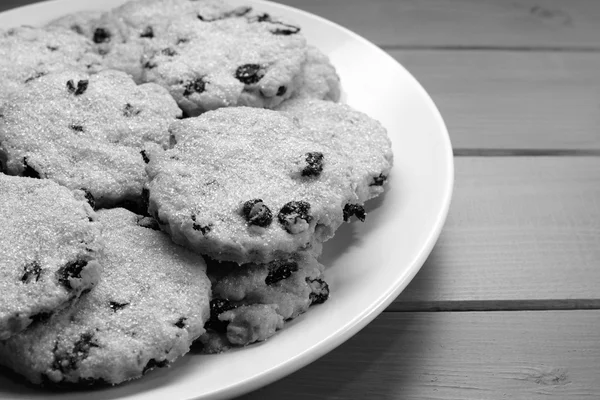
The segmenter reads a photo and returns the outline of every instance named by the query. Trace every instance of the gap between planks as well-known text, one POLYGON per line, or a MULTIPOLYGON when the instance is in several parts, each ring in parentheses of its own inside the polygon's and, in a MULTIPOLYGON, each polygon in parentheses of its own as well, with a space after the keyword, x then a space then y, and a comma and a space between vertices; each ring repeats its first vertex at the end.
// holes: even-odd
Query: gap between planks
POLYGON ((455 157, 520 157, 541 157, 545 156, 558 157, 572 156, 587 157, 595 157, 600 156, 600 149, 520 149, 516 148, 510 149, 476 148, 456 148, 452 150, 455 157))
POLYGON ((406 50, 436 50, 475 51, 499 51, 503 52, 507 51, 516 52, 538 52, 543 53, 547 52, 556 53, 593 53, 600 52, 600 47, 590 46, 552 47, 554 46, 538 46, 534 47, 522 46, 484 46, 462 45, 380 45, 379 47, 383 50, 387 51, 406 50))
POLYGON ((344 344, 307 367, 269 386, 242 397, 237 400, 283 399, 350 400, 374 399, 381 400, 469 400, 524 399, 533 400, 560 399, 579 400, 600 398, 600 311, 531 311, 527 312, 455 313, 384 313, 344 344))
POLYGON ((384 312, 485 312, 508 311, 546 311, 569 310, 600 310, 600 299, 530 299, 528 300, 458 300, 439 302, 434 301, 424 302, 412 302, 408 301, 392 303, 384 312))

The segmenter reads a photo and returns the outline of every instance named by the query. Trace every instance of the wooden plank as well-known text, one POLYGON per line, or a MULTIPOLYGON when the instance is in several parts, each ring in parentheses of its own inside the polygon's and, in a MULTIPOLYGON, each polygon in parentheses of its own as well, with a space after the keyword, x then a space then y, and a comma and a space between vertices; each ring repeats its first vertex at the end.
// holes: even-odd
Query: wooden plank
MULTIPOLYGON (((600 5, 597 0, 406 0, 280 0, 279 2, 314 13, 336 22, 383 46, 426 47, 454 46, 465 47, 508 47, 529 48, 534 47, 559 48, 599 48, 600 5)), ((35 2, 34 0, 1 0, 0 11, 35 2)))
POLYGON ((455 190, 447 221, 440 238, 429 258, 415 278, 391 306, 390 310, 512 309, 579 308, 600 308, 600 172, 600 157, 461 157, 455 159, 455 190))
MULTIPOLYGON (((562 149, 600 149, 600 53, 573 53, 490 51, 423 51, 395 50, 389 52, 416 77, 430 94, 444 116, 455 149, 475 148, 562 149)), ((598 35, 600 44, 600 24, 598 35)))
POLYGON ((309 11, 345 26, 381 46, 424 47, 457 47, 578 48, 600 48, 600 3, 596 0, 411 0, 279 0, 279 2, 309 11))
POLYGON ((549 312, 402 313, 384 313, 353 338, 335 350, 309 366, 272 385, 242 397, 237 400, 281 399, 379 399, 427 400, 538 399, 600 399, 600 311, 553 311, 549 312))

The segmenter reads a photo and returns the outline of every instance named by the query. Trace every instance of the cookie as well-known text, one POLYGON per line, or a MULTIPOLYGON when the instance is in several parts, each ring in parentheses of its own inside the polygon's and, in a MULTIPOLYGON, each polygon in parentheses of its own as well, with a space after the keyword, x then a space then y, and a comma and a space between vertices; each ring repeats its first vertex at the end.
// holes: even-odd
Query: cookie
POLYGON ((273 108, 292 95, 296 90, 301 69, 306 57, 306 41, 299 33, 299 28, 282 24, 268 16, 247 14, 242 17, 227 17, 202 20, 183 19, 169 26, 165 34, 152 42, 152 47, 145 50, 144 73, 143 81, 154 82, 166 87, 187 115, 194 116, 208 110, 230 106, 247 106, 265 108, 273 108))
POLYGON ((71 30, 76 33, 85 37, 93 44, 94 51, 98 53, 98 64, 95 70, 114 69, 128 73, 136 83, 143 83, 141 79, 143 70, 141 62, 144 48, 144 39, 129 38, 129 29, 110 13, 98 11, 82 11, 61 17, 50 22, 46 27, 51 28, 58 27, 71 30))
POLYGON ((321 243, 331 238, 338 227, 354 215, 364 220, 363 202, 383 191, 382 186, 391 167, 392 157, 389 139, 385 130, 378 122, 347 106, 321 100, 296 100, 281 112, 244 107, 224 108, 206 113, 198 117, 177 121, 170 126, 172 149, 151 154, 148 168, 149 211, 172 237, 175 242, 215 259, 225 261, 266 263, 274 260, 287 258, 298 251, 306 250, 318 255, 321 243), (329 114, 334 122, 326 120, 329 114))
POLYGON ((101 58, 94 53, 92 43, 83 37, 68 30, 58 28, 45 30, 38 28, 24 26, 0 32, 0 104, 7 100, 8 96, 14 93, 19 93, 25 87, 42 76, 52 72, 60 71, 66 68, 75 69, 82 71, 96 71, 101 58))
POLYGON ((323 277, 324 268, 311 254, 294 254, 290 259, 274 261, 267 264, 246 264, 239 266, 234 263, 222 263, 210 262, 208 273, 213 285, 213 299, 211 303, 211 317, 206 325, 207 333, 199 340, 204 346, 203 351, 209 353, 219 352, 235 346, 242 346, 267 339, 284 326, 282 322, 293 319, 307 311, 310 306, 325 302, 329 296, 329 287, 323 277))
POLYGON ((4 108, 0 122, 0 157, 8 174, 50 179, 73 189, 85 189, 99 208, 127 202, 140 202, 143 185, 146 179, 143 149, 149 144, 166 147, 169 141, 168 125, 182 114, 179 108, 164 89, 154 84, 137 85, 123 72, 106 70, 93 75, 75 71, 68 71, 46 75, 31 83, 4 108))
POLYGON ((306 54, 306 60, 299 77, 298 88, 296 92, 293 96, 295 98, 310 98, 326 100, 337 102, 340 98, 341 93, 340 80, 335 68, 330 62, 329 57, 313 46, 308 46, 306 54))
POLYGON ((0 363, 27 377, 32 383, 106 383, 115 384, 140 377, 150 369, 166 366, 189 351, 190 344, 205 331, 203 327, 209 316, 210 282, 206 275, 206 265, 201 257, 173 244, 165 234, 137 225, 139 217, 124 208, 98 211, 98 219, 103 227, 103 235, 106 245, 102 261, 104 268, 102 280, 91 292, 81 298, 77 304, 33 325, 27 330, 0 343, 0 363))
POLYGON ((0 340, 4 340, 21 331, 34 321, 41 319, 68 305, 83 293, 90 290, 98 282, 101 268, 96 259, 101 248, 100 229, 94 212, 85 200, 85 194, 80 191, 73 192, 50 181, 0 175, 0 270, 0 340))

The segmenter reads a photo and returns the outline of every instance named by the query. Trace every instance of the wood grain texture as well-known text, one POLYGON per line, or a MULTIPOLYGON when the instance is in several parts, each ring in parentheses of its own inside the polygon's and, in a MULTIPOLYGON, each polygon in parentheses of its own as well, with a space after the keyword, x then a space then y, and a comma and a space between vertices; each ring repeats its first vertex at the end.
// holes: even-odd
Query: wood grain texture
MULTIPOLYGON (((393 50, 389 52, 417 78, 433 98, 445 119, 455 149, 475 148, 494 149, 600 149, 600 53, 573 53, 493 51, 435 51, 393 50)), ((600 24, 597 35, 600 44, 600 24)))
POLYGON ((547 312, 407 313, 384 313, 349 341, 311 365, 272 385, 242 397, 237 400, 282 399, 364 399, 441 400, 526 399, 530 400, 557 399, 600 399, 598 380, 600 373, 600 311, 552 311, 547 312))
POLYGON ((437 47, 548 48, 599 48, 600 3, 596 0, 398 0, 281 0, 279 2, 309 11, 345 26, 381 46, 422 47, 437 47))
POLYGON ((415 278, 391 306, 389 310, 508 309, 581 308, 600 307, 600 165, 600 157, 498 157, 455 157, 455 189, 446 225, 431 255, 415 278))

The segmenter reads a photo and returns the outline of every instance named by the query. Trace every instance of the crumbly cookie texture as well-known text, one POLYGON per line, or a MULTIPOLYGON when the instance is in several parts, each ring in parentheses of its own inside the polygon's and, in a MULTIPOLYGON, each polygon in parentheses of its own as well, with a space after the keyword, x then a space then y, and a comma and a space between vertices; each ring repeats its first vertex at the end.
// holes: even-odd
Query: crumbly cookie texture
POLYGON ((4 31, 0 30, 0 105, 7 100, 9 96, 15 93, 19 93, 30 84, 46 74, 63 70, 67 68, 83 71, 94 71, 98 69, 101 58, 94 52, 92 43, 83 37, 68 30, 57 28, 45 29, 23 26, 4 31))
POLYGON ((240 263, 254 262, 263 263, 286 258, 302 249, 318 253, 320 244, 331 237, 340 225, 354 215, 364 220, 363 202, 383 191, 382 186, 392 164, 390 143, 385 130, 379 123, 349 107, 326 101, 295 101, 282 112, 241 107, 225 108, 173 123, 170 128, 173 148, 166 151, 151 153, 148 168, 149 211, 176 242, 215 259, 240 263), (326 115, 330 115, 337 123, 326 122, 326 115))
POLYGON ((0 175, 0 278, 0 340, 4 340, 21 331, 33 322, 46 317, 73 302, 84 292, 95 286, 100 278, 101 267, 97 260, 102 247, 99 224, 95 221, 96 215, 85 199, 85 194, 80 191, 73 192, 50 181, 0 175))
POLYGON ((206 265, 201 257, 173 244, 165 234, 139 225, 140 217, 125 209, 98 210, 98 219, 104 230, 103 235, 106 245, 102 261, 104 268, 103 278, 98 285, 75 305, 33 325, 27 330, 0 343, 0 362, 26 377, 33 383, 106 383, 115 384, 139 377, 154 368, 166 366, 189 351, 190 344, 204 332, 203 326, 209 318, 210 282, 206 275, 206 265))
POLYGON ((50 179, 70 188, 86 190, 93 199, 98 207, 112 206, 125 201, 141 201, 142 188, 146 178, 143 150, 148 145, 167 147, 169 142, 168 125, 181 115, 181 111, 173 100, 163 88, 154 84, 137 85, 123 72, 107 70, 93 75, 72 71, 49 74, 39 78, 11 100, 4 108, 0 120, 0 160, 8 174, 50 179))
POLYGON ((327 100, 335 102, 339 101, 341 93, 340 78, 336 71, 335 67, 330 62, 329 57, 313 46, 308 46, 306 54, 306 60, 298 79, 297 90, 293 97, 296 98, 309 98, 327 100))
POLYGON ((232 347, 247 345, 257 341, 263 341, 275 334, 276 330, 281 329, 284 321, 290 320, 307 311, 310 306, 325 302, 329 296, 329 287, 323 276, 324 266, 317 262, 314 256, 307 253, 299 253, 286 260, 280 260, 265 264, 244 264, 209 262, 208 273, 213 285, 213 299, 211 303, 211 319, 206 323, 207 332, 198 340, 203 346, 202 351, 206 353, 215 353, 224 351, 232 347))

